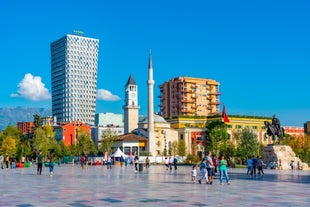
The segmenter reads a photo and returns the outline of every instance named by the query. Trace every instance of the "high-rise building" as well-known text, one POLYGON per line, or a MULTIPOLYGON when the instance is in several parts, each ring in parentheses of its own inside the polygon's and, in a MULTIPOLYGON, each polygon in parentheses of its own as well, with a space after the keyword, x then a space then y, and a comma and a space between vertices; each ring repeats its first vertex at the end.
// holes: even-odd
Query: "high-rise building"
POLYGON ((176 77, 167 82, 166 82, 159 86, 161 95, 160 96, 160 112, 163 117, 186 116, 206 116, 211 115, 218 114, 220 110, 219 107, 220 103, 219 98, 220 95, 219 88, 220 83, 215 81, 216 80, 202 78, 184 77, 176 77))
POLYGON ((77 34, 71 35, 69 34, 51 43, 50 47, 51 49, 51 72, 52 94, 52 115, 57 118, 57 122, 64 122, 81 121, 92 126, 94 124, 96 103, 97 76, 98 66, 99 39, 84 37, 82 32, 74 32, 77 34))

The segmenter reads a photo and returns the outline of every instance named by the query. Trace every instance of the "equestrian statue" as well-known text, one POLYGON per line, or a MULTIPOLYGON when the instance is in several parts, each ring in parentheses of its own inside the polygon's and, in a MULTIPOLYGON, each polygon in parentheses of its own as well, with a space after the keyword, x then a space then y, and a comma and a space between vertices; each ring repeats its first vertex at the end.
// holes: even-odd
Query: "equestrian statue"
POLYGON ((280 144, 280 140, 281 138, 284 134, 284 128, 280 126, 280 122, 278 118, 275 117, 275 115, 273 115, 272 121, 271 123, 267 121, 264 121, 264 123, 267 129, 267 132, 268 136, 277 136, 278 138, 278 144, 280 144))

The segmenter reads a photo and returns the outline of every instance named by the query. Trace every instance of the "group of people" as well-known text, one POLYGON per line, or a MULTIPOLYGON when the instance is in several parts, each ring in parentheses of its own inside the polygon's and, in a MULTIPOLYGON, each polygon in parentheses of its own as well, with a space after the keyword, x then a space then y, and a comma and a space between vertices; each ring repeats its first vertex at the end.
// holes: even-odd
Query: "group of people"
MULTIPOLYGON (((44 156, 42 155, 42 151, 39 151, 39 152, 36 159, 37 165, 37 175, 41 175, 42 173, 42 169, 44 161, 44 156)), ((47 163, 48 161, 49 172, 50 176, 52 176, 54 171, 54 155, 53 151, 50 151, 49 153, 47 163)))
POLYGON ((5 156, 1 155, 0 156, 0 168, 2 169, 7 168, 5 169, 12 168, 12 169, 16 168, 16 158, 14 154, 10 157, 7 153, 5 156))
MULTIPOLYGON (((198 181, 200 185, 204 179, 207 185, 208 184, 212 185, 214 180, 215 172, 216 174, 215 170, 217 170, 217 166, 219 168, 220 176, 220 184, 223 184, 223 178, 225 177, 227 185, 228 184, 230 184, 230 180, 229 178, 227 169, 228 165, 228 161, 226 160, 224 155, 221 155, 220 159, 218 160, 214 160, 214 155, 212 158, 212 152, 208 152, 207 156, 204 158, 202 160, 199 167, 199 171, 201 176, 198 180, 198 181)), ((191 172, 192 181, 196 183, 197 171, 197 166, 193 165, 191 172)))
POLYGON ((172 166, 174 166, 174 170, 177 170, 177 163, 178 161, 176 157, 169 156, 171 157, 165 157, 165 161, 163 162, 165 162, 166 170, 170 170, 168 169, 172 170, 172 166))
POLYGON ((248 157, 247 162, 247 175, 254 176, 258 175, 262 175, 264 174, 263 167, 267 165, 263 162, 262 157, 258 156, 257 157, 253 156, 252 157, 248 157), (258 172, 257 174, 255 173, 258 172))

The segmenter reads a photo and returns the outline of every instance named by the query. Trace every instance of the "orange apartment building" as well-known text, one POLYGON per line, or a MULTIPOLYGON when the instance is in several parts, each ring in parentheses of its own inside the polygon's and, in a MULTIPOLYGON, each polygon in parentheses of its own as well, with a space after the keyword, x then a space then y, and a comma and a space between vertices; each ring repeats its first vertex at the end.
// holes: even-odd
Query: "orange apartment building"
POLYGON ((20 132, 25 135, 30 134, 34 133, 33 132, 34 126, 33 122, 17 122, 17 127, 20 132))
POLYGON ((55 135, 56 140, 59 141, 63 140, 65 145, 68 146, 74 145, 76 142, 78 135, 79 132, 84 131, 90 136, 91 136, 91 126, 85 124, 85 123, 78 121, 72 121, 74 122, 66 123, 62 123, 58 126, 54 127, 55 135))
POLYGON ((216 80, 202 78, 184 77, 176 77, 167 82, 166 82, 159 86, 160 90, 160 106, 161 116, 166 118, 178 116, 205 116, 217 114, 219 113, 219 107, 220 103, 219 99, 220 95, 219 88, 220 83, 215 81, 216 80))

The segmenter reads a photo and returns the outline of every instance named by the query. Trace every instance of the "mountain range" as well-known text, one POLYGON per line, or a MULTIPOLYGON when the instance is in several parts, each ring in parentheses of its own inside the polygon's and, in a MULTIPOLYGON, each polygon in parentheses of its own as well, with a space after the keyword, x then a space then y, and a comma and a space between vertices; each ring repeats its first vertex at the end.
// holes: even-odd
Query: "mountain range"
POLYGON ((17 122, 30 122, 34 120, 33 115, 37 114, 42 117, 51 116, 52 116, 52 110, 48 108, 36 108, 20 107, 17 107, 13 108, 0 108, 0 130, 4 130, 7 126, 12 125, 17 126, 17 122))

